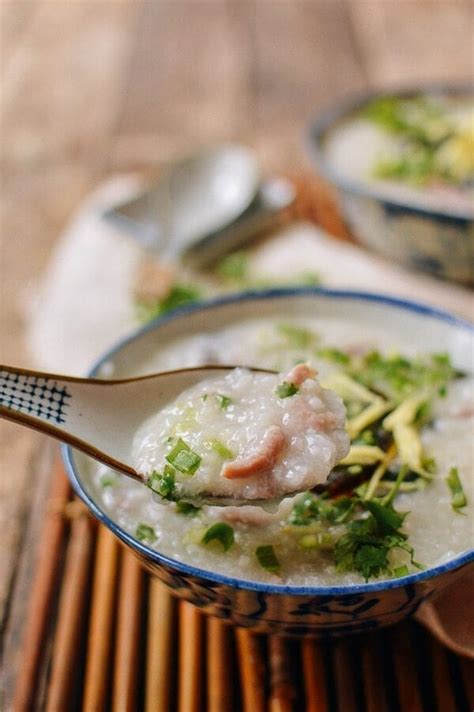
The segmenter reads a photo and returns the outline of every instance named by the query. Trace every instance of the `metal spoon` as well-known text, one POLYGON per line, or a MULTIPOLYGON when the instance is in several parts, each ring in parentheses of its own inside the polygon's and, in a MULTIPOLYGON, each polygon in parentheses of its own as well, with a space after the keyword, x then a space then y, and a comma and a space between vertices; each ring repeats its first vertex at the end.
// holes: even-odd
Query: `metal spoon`
MULTIPOLYGON (((146 475, 135 470, 130 461, 134 434, 142 423, 185 390, 205 378, 220 375, 233 370, 235 366, 206 366, 177 370, 121 380, 105 380, 71 377, 0 365, 0 416, 51 436, 80 450, 97 460, 139 482, 146 484, 146 475)), ((276 508, 283 497, 270 500, 236 499, 209 492, 191 496, 182 495, 182 499, 201 505, 206 504, 227 506, 259 505, 271 510, 276 508)), ((250 368, 253 372, 274 373, 265 369, 250 368)))

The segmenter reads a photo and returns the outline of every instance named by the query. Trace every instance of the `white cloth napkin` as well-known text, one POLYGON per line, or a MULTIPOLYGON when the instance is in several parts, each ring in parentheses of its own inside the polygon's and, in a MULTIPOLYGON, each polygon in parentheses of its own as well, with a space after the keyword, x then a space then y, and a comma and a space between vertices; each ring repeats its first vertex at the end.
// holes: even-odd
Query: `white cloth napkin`
MULTIPOLYGON (((27 342, 37 368, 83 375, 99 355, 118 339, 137 326, 131 297, 134 277, 142 255, 140 247, 100 217, 104 209, 134 194, 140 185, 140 178, 130 175, 113 178, 103 185, 82 204, 58 241, 40 285, 30 288, 29 312, 27 320, 27 342)), ((263 276, 288 278, 292 274, 313 271, 320 274, 323 286, 381 292, 426 302, 468 318, 474 316, 474 297, 468 290, 408 271, 356 246, 333 239, 313 224, 303 222, 284 227, 274 238, 256 249, 251 266, 263 276)))

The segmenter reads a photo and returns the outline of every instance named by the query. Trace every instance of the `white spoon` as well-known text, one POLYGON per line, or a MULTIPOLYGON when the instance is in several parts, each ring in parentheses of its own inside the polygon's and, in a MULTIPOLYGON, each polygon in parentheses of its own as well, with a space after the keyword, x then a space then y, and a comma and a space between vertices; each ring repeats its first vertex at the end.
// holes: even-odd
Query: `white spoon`
POLYGON ((175 260, 206 237, 229 226, 247 210, 257 195, 261 177, 256 157, 250 149, 236 144, 224 144, 206 148, 169 166, 152 186, 125 203, 116 206, 104 214, 105 218, 132 235, 143 247, 158 253, 162 259, 175 260))
MULTIPOLYGON (((184 369, 122 380, 104 380, 70 377, 0 365, 0 416, 44 433, 70 445, 112 468, 142 483, 146 484, 146 475, 137 471, 130 462, 133 437, 140 425, 181 393, 201 380, 233 370, 234 366, 207 366, 184 369)), ((243 500, 206 493, 182 498, 195 503, 241 506, 249 504, 275 508, 281 499, 267 500, 243 500)), ((253 372, 275 373, 264 369, 250 368, 253 372)))

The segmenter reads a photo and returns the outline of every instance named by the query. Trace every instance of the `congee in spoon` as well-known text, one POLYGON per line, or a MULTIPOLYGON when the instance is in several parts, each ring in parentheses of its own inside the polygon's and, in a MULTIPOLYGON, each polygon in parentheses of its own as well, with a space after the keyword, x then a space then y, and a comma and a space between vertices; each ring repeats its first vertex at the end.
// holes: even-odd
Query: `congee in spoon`
POLYGON ((322 387, 316 379, 316 372, 305 363, 300 363, 283 375, 258 373, 238 368, 224 376, 206 379, 181 394, 177 399, 144 423, 135 437, 133 457, 135 469, 147 476, 147 485, 165 501, 199 501, 210 497, 249 500, 270 500, 310 489, 326 480, 332 469, 349 452, 349 438, 345 430, 345 409, 341 398, 335 393, 322 387))

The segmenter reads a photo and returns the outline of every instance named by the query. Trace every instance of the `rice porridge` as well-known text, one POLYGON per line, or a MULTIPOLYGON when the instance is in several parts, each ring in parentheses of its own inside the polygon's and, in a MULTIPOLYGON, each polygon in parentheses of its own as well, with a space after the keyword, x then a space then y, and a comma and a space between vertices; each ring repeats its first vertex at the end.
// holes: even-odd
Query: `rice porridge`
POLYGON ((324 482, 334 467, 349 452, 349 438, 344 429, 345 411, 341 398, 331 391, 322 388, 315 378, 315 372, 305 364, 298 364, 286 374, 264 374, 238 368, 224 376, 206 379, 183 393, 159 413, 146 421, 135 435, 132 459, 136 470, 148 476, 148 483, 159 495, 164 486, 166 493, 165 498, 194 501, 204 497, 256 500, 266 500, 304 491, 324 482))
POLYGON ((457 215, 474 215, 474 104, 471 98, 449 98, 420 95, 413 98, 383 97, 374 100, 348 118, 343 120, 329 132, 324 144, 324 152, 328 163, 338 175, 351 181, 362 182, 376 189, 382 197, 406 204, 457 215))
MULTIPOLYGON (((280 376, 239 369, 213 382, 199 384, 144 424, 136 436, 133 456, 142 471, 154 474, 148 488, 95 463, 88 486, 95 500, 118 525, 157 551, 200 568, 249 580, 304 585, 342 585, 380 578, 398 577, 446 561, 473 546, 473 451, 474 381, 471 375, 457 371, 446 353, 425 353, 399 336, 396 340, 383 325, 361 336, 359 326, 336 320, 328 324, 309 318, 250 320, 219 331, 179 338, 149 357, 148 372, 213 363, 263 367, 293 376, 286 381, 280 376), (306 437, 305 460, 299 461, 292 451, 278 448, 272 461, 279 493, 284 491, 285 474, 293 487, 292 478, 312 491, 284 498, 276 513, 255 506, 229 507, 201 506, 179 496, 181 483, 198 493, 208 488, 210 480, 269 444, 266 435, 271 427, 281 427, 290 443, 306 437), (311 400, 313 411, 330 417, 323 427, 311 427, 298 421, 285 432, 285 415, 311 400), (304 380, 283 398, 274 395, 283 382, 289 384, 302 361, 316 370, 323 388, 314 380, 304 380)), ((228 493, 253 497, 275 493, 260 489, 259 473, 253 470, 249 479, 228 480, 228 493)))

